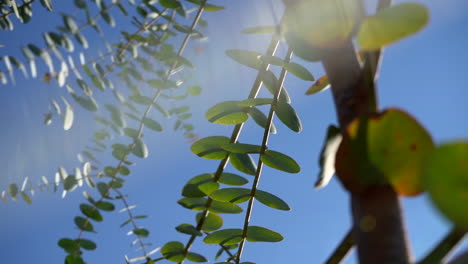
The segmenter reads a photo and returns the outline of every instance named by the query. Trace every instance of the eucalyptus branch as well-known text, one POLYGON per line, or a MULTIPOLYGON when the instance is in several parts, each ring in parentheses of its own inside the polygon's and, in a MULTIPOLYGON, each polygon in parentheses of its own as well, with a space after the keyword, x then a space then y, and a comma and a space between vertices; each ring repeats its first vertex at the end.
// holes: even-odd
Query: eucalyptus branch
POLYGON ((325 262, 327 264, 338 264, 345 259, 355 244, 353 237, 353 233, 352 228, 351 228, 340 243, 335 249, 331 255, 325 262))
POLYGON ((430 253, 419 262, 419 264, 423 264, 442 263, 447 256, 458 244, 466 235, 467 231, 457 227, 453 227, 439 243, 432 249, 430 253))
MULTIPOLYGON (((120 200, 121 200, 125 207, 131 224, 132 224, 133 228, 133 229, 137 229, 138 227, 136 224, 135 219, 129 204, 127 200, 124 195, 120 192, 120 190, 113 188, 113 190, 118 196, 120 200)), ((140 234, 136 234, 136 235, 144 256, 147 256, 147 251, 146 253, 145 245, 143 242, 142 237, 140 234)))
MULTIPOLYGON (((270 131, 278 101, 278 100, 283 89, 283 84, 285 80, 287 72, 286 68, 282 68, 279 79, 279 86, 275 93, 269 112, 266 124, 264 129, 264 133, 260 150, 256 173, 250 194, 250 200, 249 200, 245 217, 242 235, 242 239, 240 243, 236 259, 236 264, 239 264, 241 258, 247 235, 247 232, 254 204, 256 191, 260 180, 263 166, 263 161, 259 158, 265 154, 267 147, 270 134, 270 131)), ((292 51, 293 50, 289 49, 284 59, 285 64, 289 62, 292 56, 292 51)))
MULTIPOLYGON (((29 1, 25 2, 21 5, 16 7, 19 9, 30 5, 36 0, 31 0, 29 1)), ((13 9, 9 11, 10 12, 5 13, 0 16, 0 19, 3 19, 15 13, 13 9)))
MULTIPOLYGON (((258 94, 263 83, 263 77, 265 73, 269 68, 270 64, 263 63, 252 86, 249 94, 247 98, 255 98, 258 94)), ((197 231, 201 231, 204 223, 212 204, 213 200, 209 196, 205 206, 205 208, 196 226, 197 231)), ((229 155, 227 157, 221 160, 215 173, 213 181, 216 182, 218 181, 222 174, 229 161, 229 155)), ((271 40, 268 48, 266 52, 266 56, 273 56, 277 49, 280 40, 278 36, 274 35, 271 40)), ((244 123, 236 125, 233 130, 230 139, 230 143, 235 143, 238 139, 243 128, 244 123)), ((193 234, 189 239, 185 246, 184 251, 185 255, 189 251, 197 236, 193 234)), ((183 264, 183 261, 179 263, 179 264, 183 264)))

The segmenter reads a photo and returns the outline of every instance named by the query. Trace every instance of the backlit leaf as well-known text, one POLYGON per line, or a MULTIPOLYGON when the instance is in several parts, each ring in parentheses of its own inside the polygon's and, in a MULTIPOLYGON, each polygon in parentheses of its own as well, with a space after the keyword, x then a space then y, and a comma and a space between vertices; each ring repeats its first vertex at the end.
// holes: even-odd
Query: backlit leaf
POLYGON ((299 78, 306 81, 314 81, 314 77, 313 76, 306 68, 301 65, 297 63, 291 62, 287 62, 289 63, 285 63, 283 66, 286 70, 294 75, 299 78))
MULTIPOLYGON (((217 230, 221 228, 223 224, 223 220, 221 217, 214 213, 210 212, 208 212, 208 214, 204 221, 202 228, 203 231, 207 232, 211 232, 217 230)), ((199 222, 203 213, 199 213, 196 215, 196 219, 197 223, 199 222)))
POLYGON ((244 122, 248 119, 248 115, 245 113, 243 108, 239 105, 237 101, 226 101, 217 104, 209 109, 208 110, 205 116, 208 121, 216 123, 229 125, 232 124, 239 124, 244 122))
POLYGON ((421 30, 429 21, 429 13, 427 9, 424 5, 417 3, 400 3, 383 9, 379 11, 373 16, 365 18, 361 26, 357 37, 357 41, 360 47, 365 50, 376 50, 386 45, 396 42, 421 30))
POLYGON ((223 159, 227 156, 227 152, 221 148, 221 146, 230 142, 229 138, 222 136, 210 136, 212 137, 207 137, 199 140, 192 144, 191 151, 196 155, 203 158, 210 159, 223 159))
POLYGON ((234 153, 238 153, 242 154, 249 153, 260 153, 261 147, 262 146, 249 144, 237 143, 229 143, 221 146, 223 149, 229 152, 234 153))
POLYGON ((241 31, 241 33, 248 34, 272 34, 276 32, 277 28, 277 26, 272 25, 270 26, 259 26, 247 28, 241 31))
POLYGON ((135 146, 132 151, 133 154, 141 158, 145 158, 148 157, 148 149, 146 145, 142 140, 141 138, 135 138, 134 141, 135 146))
POLYGON ((176 241, 166 243, 161 249, 161 252, 164 257, 170 261, 175 262, 180 262, 184 260, 185 259, 184 250, 184 246, 185 245, 180 242, 176 241))
POLYGON ((330 88, 330 84, 327 75, 325 75, 316 80, 313 85, 309 87, 310 88, 306 91, 306 95, 311 95, 317 93, 318 93, 327 89, 330 88))
POLYGON ((442 145, 434 150, 430 155, 428 159, 424 164, 424 186, 427 190, 435 206, 439 209, 441 213, 456 225, 462 228, 468 228, 468 216, 465 209, 468 202, 468 162, 468 142, 455 142, 442 145))
POLYGON ((255 69, 259 69, 261 62, 259 59, 262 54, 258 52, 249 51, 245 50, 241 50, 235 49, 237 50, 227 50, 226 53, 229 57, 233 59, 239 63, 244 65, 255 69))

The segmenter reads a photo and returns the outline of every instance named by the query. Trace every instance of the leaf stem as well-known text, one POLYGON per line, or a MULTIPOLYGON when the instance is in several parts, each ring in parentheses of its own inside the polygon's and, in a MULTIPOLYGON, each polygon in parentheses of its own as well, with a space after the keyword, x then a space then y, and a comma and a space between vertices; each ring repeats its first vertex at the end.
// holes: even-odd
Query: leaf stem
POLYGON ((457 245, 466 235, 467 231, 456 227, 452 227, 450 231, 446 235, 431 251, 428 255, 419 262, 419 264, 443 263, 443 261, 447 256, 457 245))

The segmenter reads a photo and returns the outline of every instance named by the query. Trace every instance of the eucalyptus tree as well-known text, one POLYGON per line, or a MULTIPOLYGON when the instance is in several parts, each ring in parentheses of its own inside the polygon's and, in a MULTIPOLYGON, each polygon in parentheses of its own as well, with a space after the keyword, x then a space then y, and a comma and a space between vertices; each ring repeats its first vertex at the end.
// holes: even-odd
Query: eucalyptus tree
MULTIPOLYGON (((427 191, 436 207, 453 223, 453 229, 421 263, 439 263, 464 236, 468 225, 468 215, 462 206, 467 202, 466 185, 468 142, 454 142, 436 146, 427 130, 408 113, 398 108, 379 109, 376 94, 376 81, 383 48, 420 31, 429 22, 428 10, 419 3, 402 3, 393 5, 387 0, 379 0, 375 11, 369 9, 361 0, 283 0, 282 17, 276 25, 251 27, 242 30, 246 34, 270 34, 272 40, 264 53, 237 49, 226 50, 226 54, 235 61, 258 72, 245 99, 219 102, 207 110, 205 117, 209 122, 233 127, 230 134, 198 138, 190 119, 192 114, 187 104, 191 97, 200 95, 203 89, 192 80, 193 62, 183 54, 191 41, 206 40, 204 31, 208 24, 203 18, 204 13, 225 10, 224 6, 203 0, 153 0, 133 1, 77 0, 66 5, 68 12, 57 13, 51 0, 41 0, 40 4, 54 16, 60 16, 63 22, 53 31, 43 32, 44 44, 32 43, 20 47, 24 57, 5 55, 1 57, 5 67, 0 72, 0 80, 5 85, 14 84, 17 72, 66 88, 67 94, 50 100, 50 111, 45 115, 44 124, 60 121, 65 131, 72 129, 76 113, 83 110, 95 113, 94 120, 98 126, 89 145, 79 153, 80 164, 70 173, 61 165, 53 178, 43 177, 41 183, 35 184, 25 179, 21 187, 12 182, 0 195, 4 201, 21 199, 32 204, 31 192, 45 189, 62 190, 62 195, 83 187, 85 200, 79 206, 80 213, 73 221, 79 231, 75 236, 59 239, 58 244, 66 253, 65 264, 85 263, 85 250, 95 250, 98 245, 87 236, 98 229, 95 225, 104 220, 102 212, 115 211, 116 203, 123 204, 128 217, 121 227, 129 225, 142 254, 126 262, 153 263, 165 260, 178 263, 191 262, 207 262, 210 257, 192 249, 195 243, 214 245, 218 250, 214 258, 220 263, 247 263, 242 256, 247 242, 279 242, 284 239, 280 233, 265 227, 251 224, 255 201, 277 210, 289 211, 290 207, 284 200, 266 190, 258 189, 264 166, 288 173, 300 173, 300 166, 292 157, 268 146, 270 135, 276 133, 275 120, 295 132, 302 132, 302 122, 291 103, 292 99, 283 85, 288 74, 312 83, 305 94, 312 95, 331 88, 339 125, 329 125, 319 160, 321 170, 316 184, 317 188, 325 187, 334 173, 350 196, 353 225, 326 262, 339 263, 355 245, 360 263, 412 263, 401 213, 400 196, 414 196, 427 191), (196 213, 194 223, 181 223, 175 226, 176 231, 188 235, 186 241, 171 241, 153 250, 146 243, 151 232, 137 223, 146 215, 135 215, 126 195, 122 190, 136 158, 147 158, 149 150, 143 138, 143 131, 162 131, 163 127, 153 112, 159 112, 158 118, 171 117, 175 120, 173 128, 192 142, 191 150, 195 155, 215 162, 211 171, 192 177, 182 188, 182 198, 176 203, 196 213), (108 40, 109 26, 120 30, 119 41, 107 44, 107 50, 91 54, 78 51, 92 47, 95 37, 87 37, 89 27, 108 40), (249 119, 263 129, 260 142, 239 142, 249 119), (291 60, 292 56, 322 64, 326 74, 316 79, 305 66, 291 60), (224 214, 240 214, 243 220, 237 228, 223 228, 224 214), (113 157, 113 164, 103 164, 98 159, 106 155, 113 157), (279 46, 288 47, 284 58, 277 55, 279 46), (270 97, 258 97, 263 86, 270 93, 270 97), (47 67, 43 70, 37 69, 38 59, 47 67), (123 23, 129 21, 135 27, 131 29, 123 23), (251 185, 245 175, 254 176, 251 185), (270 67, 278 67, 281 72, 272 71, 270 67), (75 103, 82 108, 72 108, 75 103)), ((34 13, 41 7, 33 1, 3 0, 1 4, 0 27, 6 31, 14 31, 18 23, 34 23, 34 13)), ((467 259, 462 257, 454 263, 462 263, 467 259)))

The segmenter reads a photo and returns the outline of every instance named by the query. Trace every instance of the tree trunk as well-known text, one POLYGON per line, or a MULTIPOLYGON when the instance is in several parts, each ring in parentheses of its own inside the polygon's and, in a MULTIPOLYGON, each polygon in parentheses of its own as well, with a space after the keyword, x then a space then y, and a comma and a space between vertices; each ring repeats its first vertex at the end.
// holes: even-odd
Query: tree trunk
MULTIPOLYGON (((399 198, 390 185, 386 185, 365 186, 364 191, 350 191, 353 222, 354 239, 357 244, 359 263, 363 264, 410 263, 410 256, 402 218, 399 198)), ((343 133, 349 123, 357 117, 367 115, 376 110, 376 104, 373 83, 373 76, 364 76, 372 71, 364 73, 357 58, 353 45, 350 41, 322 60, 330 82, 340 127, 343 133)))

